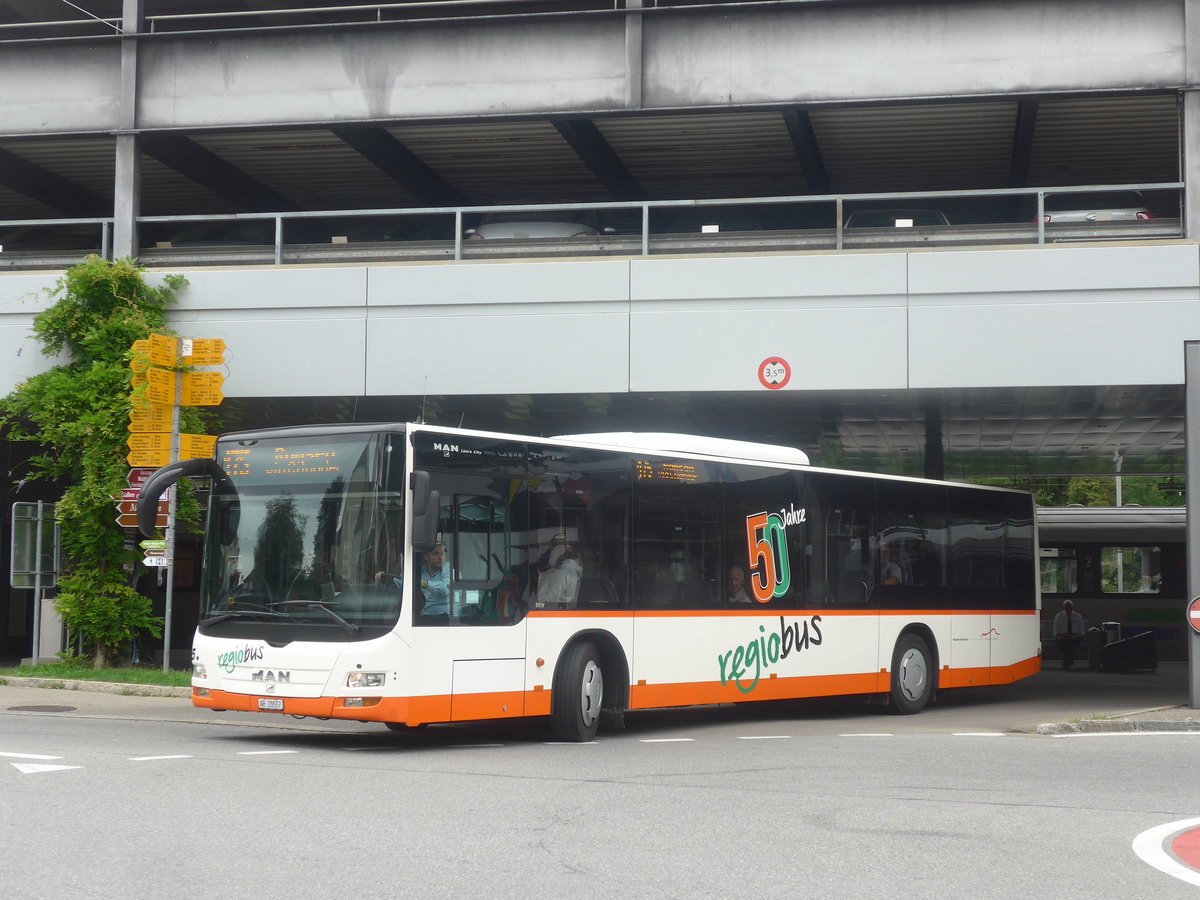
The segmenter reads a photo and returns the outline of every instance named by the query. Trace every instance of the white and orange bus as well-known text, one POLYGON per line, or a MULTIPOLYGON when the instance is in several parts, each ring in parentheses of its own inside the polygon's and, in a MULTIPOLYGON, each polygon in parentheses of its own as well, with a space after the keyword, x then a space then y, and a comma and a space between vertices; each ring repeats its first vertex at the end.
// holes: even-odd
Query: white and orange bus
POLYGON ((193 703, 207 708, 380 722, 395 730, 431 723, 543 715, 559 740, 590 740, 604 718, 616 722, 626 710, 839 695, 879 695, 901 714, 921 711, 936 689, 1008 683, 1039 671, 1040 652, 1034 509, 1030 495, 1017 491, 814 468, 800 450, 678 435, 610 434, 543 439, 412 424, 354 424, 270 429, 227 434, 218 440, 215 459, 175 463, 156 472, 142 490, 143 521, 152 526, 154 502, 165 486, 185 475, 209 475, 212 481, 202 582, 203 608, 194 643, 193 703))

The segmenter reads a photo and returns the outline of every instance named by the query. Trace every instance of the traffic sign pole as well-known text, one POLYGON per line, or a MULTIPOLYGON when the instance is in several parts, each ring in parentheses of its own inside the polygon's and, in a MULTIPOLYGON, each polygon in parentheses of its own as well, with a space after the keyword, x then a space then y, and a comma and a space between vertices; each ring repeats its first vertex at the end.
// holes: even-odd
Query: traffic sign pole
MULTIPOLYGON (((168 501, 168 521, 166 530, 165 567, 164 633, 163 672, 168 672, 170 667, 170 657, 173 595, 177 492, 172 491, 168 501)), ((172 414, 171 443, 171 462, 179 461, 180 440, 179 415, 182 386, 182 379, 176 378, 175 383, 175 394, 172 414)))
MULTIPOLYGON (((1200 341, 1184 341, 1185 363, 1185 470, 1188 485, 1192 487, 1186 514, 1187 562, 1187 578, 1190 598, 1200 598, 1200 502, 1195 502, 1200 491, 1200 439, 1196 439, 1200 429, 1200 341)), ((1200 708, 1200 631, 1192 627, 1188 634, 1189 705, 1192 709, 1200 708)), ((1188 610, 1188 618, 1191 623, 1190 614, 1194 599, 1188 610)))

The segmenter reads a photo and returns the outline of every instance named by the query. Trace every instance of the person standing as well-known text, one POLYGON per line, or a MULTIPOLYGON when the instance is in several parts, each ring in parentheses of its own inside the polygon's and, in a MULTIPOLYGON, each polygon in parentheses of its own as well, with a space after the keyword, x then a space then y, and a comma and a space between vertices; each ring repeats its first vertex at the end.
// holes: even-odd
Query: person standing
POLYGON ((1074 606, 1072 600, 1065 600, 1062 605, 1062 610, 1054 618, 1053 634, 1062 655, 1062 669, 1070 669, 1074 662, 1076 650, 1085 636, 1086 627, 1083 617, 1079 613, 1074 611, 1074 606))

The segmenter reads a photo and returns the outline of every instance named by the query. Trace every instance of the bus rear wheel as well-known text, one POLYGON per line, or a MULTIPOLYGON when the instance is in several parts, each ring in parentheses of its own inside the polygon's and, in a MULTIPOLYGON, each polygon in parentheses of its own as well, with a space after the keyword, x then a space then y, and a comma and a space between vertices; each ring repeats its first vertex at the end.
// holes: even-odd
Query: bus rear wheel
POLYGON ((597 733, 603 697, 603 677, 597 649, 594 644, 585 642, 571 645, 561 663, 552 692, 551 729, 555 738, 562 741, 581 742, 592 740, 597 733))
POLYGON ((913 714, 922 710, 928 703, 932 696, 934 672, 932 668, 930 651, 925 641, 916 634, 904 634, 898 640, 893 654, 891 676, 891 710, 898 714, 913 714))

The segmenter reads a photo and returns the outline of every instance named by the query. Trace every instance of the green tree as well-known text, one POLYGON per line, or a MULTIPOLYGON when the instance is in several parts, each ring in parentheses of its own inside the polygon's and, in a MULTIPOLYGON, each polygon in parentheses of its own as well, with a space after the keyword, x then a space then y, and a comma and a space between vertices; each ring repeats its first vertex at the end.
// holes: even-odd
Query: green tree
MULTIPOLYGON (((47 479, 66 486, 55 510, 61 529, 64 565, 56 605, 70 630, 82 635, 94 648, 94 666, 104 668, 120 644, 141 628, 160 636, 162 620, 152 614, 151 601, 129 586, 136 559, 125 547, 125 535, 114 523, 113 497, 125 486, 131 374, 129 363, 132 343, 156 331, 165 333, 165 309, 187 282, 182 276, 166 275, 161 286, 148 285, 134 260, 108 261, 92 255, 66 272, 47 293, 55 303, 34 318, 33 332, 45 355, 68 360, 27 380, 0 402, 0 426, 9 440, 36 442, 42 448, 30 459, 27 479, 47 479)), ((198 518, 195 497, 184 485, 177 500, 182 518, 198 518)))

